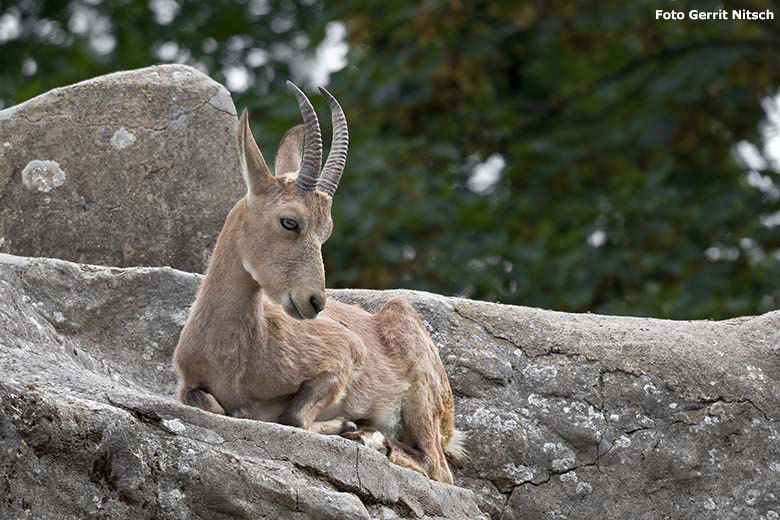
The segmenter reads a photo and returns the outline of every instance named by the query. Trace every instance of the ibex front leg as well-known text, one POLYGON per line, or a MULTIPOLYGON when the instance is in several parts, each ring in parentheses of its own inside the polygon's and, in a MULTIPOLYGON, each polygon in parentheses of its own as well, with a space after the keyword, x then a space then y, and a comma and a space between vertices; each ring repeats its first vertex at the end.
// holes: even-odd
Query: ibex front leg
POLYGON ((329 421, 315 422, 316 417, 330 405, 337 402, 343 397, 348 379, 345 374, 337 374, 329 373, 320 375, 303 383, 288 406, 280 416, 278 422, 282 424, 298 427, 312 432, 330 435, 338 435, 346 431, 353 431, 357 429, 355 424, 342 418, 337 418, 329 421))
POLYGON ((198 408, 213 413, 223 415, 225 414, 225 410, 216 399, 214 396, 202 389, 197 389, 184 390, 180 394, 180 399, 184 404, 198 408))

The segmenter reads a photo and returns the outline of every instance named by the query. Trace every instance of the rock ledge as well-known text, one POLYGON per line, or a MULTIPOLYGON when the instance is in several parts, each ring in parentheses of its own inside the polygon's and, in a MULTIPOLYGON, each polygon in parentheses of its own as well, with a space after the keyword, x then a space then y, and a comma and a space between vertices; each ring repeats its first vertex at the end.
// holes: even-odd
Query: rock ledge
POLYGON ((455 394, 458 427, 469 433, 472 460, 458 475, 459 483, 475 492, 435 483, 341 439, 321 437, 282 426, 215 416, 182 406, 173 399, 175 380, 169 360, 201 276, 166 268, 112 268, 0 255, 0 448, 0 486, 7 491, 0 503, 0 518, 409 518, 480 518, 478 507, 494 519, 771 519, 780 514, 780 312, 719 322, 689 322, 571 314, 479 302, 408 291, 332 290, 329 296, 373 310, 394 295, 407 299, 420 311, 445 362, 455 394))

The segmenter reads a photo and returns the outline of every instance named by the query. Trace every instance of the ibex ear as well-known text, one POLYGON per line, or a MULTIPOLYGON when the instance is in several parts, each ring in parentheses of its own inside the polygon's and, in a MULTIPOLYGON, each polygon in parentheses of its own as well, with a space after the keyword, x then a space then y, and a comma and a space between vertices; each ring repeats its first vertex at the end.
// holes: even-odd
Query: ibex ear
POLYGON ((304 140, 304 125, 300 124, 289 129, 282 138, 280 145, 275 158, 274 171, 277 175, 282 175, 291 172, 297 172, 300 167, 303 150, 304 140))
POLYGON ((249 195, 257 195, 261 193, 270 185, 274 184, 274 179, 252 134, 249 124, 248 112, 245 108, 239 121, 238 134, 238 143, 242 173, 249 195))

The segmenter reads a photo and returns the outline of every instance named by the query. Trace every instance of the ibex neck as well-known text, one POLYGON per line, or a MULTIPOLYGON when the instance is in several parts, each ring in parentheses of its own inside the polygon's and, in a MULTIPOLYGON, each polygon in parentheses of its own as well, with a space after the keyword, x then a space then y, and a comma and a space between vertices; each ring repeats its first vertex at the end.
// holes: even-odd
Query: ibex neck
POLYGON ((227 322, 234 327, 248 321, 257 322, 261 311, 258 304, 262 289, 244 268, 238 251, 237 240, 244 201, 242 199, 231 211, 219 237, 195 303, 197 312, 206 326, 219 328, 217 321, 227 322))

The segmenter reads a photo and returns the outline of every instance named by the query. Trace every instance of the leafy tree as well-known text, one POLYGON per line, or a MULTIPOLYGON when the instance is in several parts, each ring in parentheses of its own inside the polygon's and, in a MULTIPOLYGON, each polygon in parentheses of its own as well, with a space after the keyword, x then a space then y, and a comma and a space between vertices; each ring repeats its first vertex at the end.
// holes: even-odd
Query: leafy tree
MULTIPOLYGON (((348 168, 333 208, 337 227, 325 250, 329 285, 383 288, 400 286, 564 310, 686 318, 718 318, 770 310, 780 303, 780 235, 772 217, 780 211, 776 172, 767 164, 747 175, 734 149, 741 142, 764 146, 762 102, 776 94, 780 80, 780 21, 656 21, 655 10, 715 10, 719 1, 633 2, 388 1, 380 3, 345 0, 323 4, 250 1, 27 2, 0 3, 0 12, 22 18, 22 33, 4 42, 0 18, 0 100, 17 103, 49 88, 118 69, 139 67, 165 59, 195 63, 221 81, 230 80, 230 70, 244 71, 249 90, 234 93, 238 105, 251 107, 260 144, 272 152, 281 133, 299 118, 282 82, 289 77, 304 78, 315 61, 316 49, 336 23, 344 23, 349 50, 347 67, 332 76, 329 86, 348 111, 352 141, 348 168), (65 37, 42 36, 42 19, 54 24, 65 37), (86 30, 74 16, 80 10, 93 13, 86 30)), ((737 1, 730 8, 780 9, 779 5, 737 1)))

